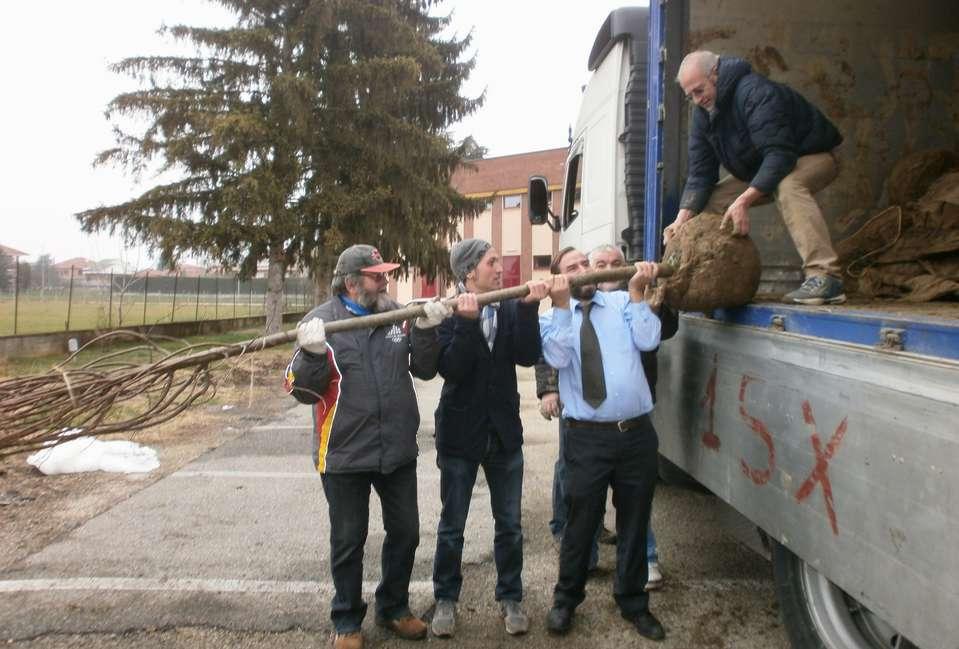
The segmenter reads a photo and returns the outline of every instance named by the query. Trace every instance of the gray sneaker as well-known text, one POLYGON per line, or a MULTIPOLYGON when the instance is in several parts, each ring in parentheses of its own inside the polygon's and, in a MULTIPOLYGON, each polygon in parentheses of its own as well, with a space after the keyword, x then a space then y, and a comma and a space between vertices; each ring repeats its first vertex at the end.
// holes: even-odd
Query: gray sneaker
POLYGON ((438 599, 436 603, 430 626, 432 632, 434 636, 444 638, 451 638, 454 634, 455 628, 456 606, 454 600, 438 599))
POLYGON ((504 600, 500 602, 502 612, 505 622, 505 627, 508 634, 513 635, 521 635, 527 633, 529 626, 529 620, 526 614, 522 610, 519 602, 511 600, 504 600))
POLYGON ((846 302, 846 296, 843 291, 842 281, 832 276, 825 275, 823 276, 812 276, 806 279, 802 285, 796 290, 786 294, 783 298, 783 302, 809 305, 838 304, 846 302))

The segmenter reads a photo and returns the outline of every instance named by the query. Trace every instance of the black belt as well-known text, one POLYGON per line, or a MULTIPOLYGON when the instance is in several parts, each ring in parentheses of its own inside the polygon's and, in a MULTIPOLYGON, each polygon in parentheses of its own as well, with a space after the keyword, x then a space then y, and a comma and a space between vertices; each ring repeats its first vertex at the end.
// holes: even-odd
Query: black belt
POLYGON ((610 428, 625 432, 640 427, 649 416, 645 414, 630 419, 615 421, 608 421, 604 422, 579 420, 571 418, 566 418, 565 421, 568 426, 575 428, 610 428))

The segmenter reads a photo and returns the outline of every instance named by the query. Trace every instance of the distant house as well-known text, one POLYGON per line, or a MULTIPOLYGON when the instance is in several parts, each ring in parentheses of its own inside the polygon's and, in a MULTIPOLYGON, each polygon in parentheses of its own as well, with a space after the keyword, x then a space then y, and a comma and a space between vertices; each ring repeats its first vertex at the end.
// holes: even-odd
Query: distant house
POLYGON ((76 257, 54 264, 52 267, 60 279, 68 283, 72 275, 75 278, 79 277, 88 271, 94 269, 96 264, 94 261, 81 257, 76 257))
MULTIPOLYGON (((530 280, 548 277, 551 258, 558 251, 559 235, 544 224, 533 226, 528 219, 528 180, 531 175, 543 175, 550 179, 550 202, 554 211, 559 211, 560 190, 568 148, 558 148, 469 161, 457 169, 451 180, 452 187, 467 197, 484 201, 483 210, 473 218, 468 218, 458 223, 458 237, 463 239, 476 237, 491 242, 499 252, 503 269, 503 287, 515 286, 530 280)), ((447 289, 445 276, 431 283, 414 268, 409 277, 390 282, 390 294, 401 303, 420 297, 432 297, 447 289)))
POLYGON ((206 275, 208 272, 206 267, 192 264, 184 264, 186 263, 178 265, 176 273, 178 271, 181 277, 196 277, 206 275))
POLYGON ((8 256, 16 258, 26 256, 28 256, 28 253, 0 244, 0 253, 4 254, 8 256))

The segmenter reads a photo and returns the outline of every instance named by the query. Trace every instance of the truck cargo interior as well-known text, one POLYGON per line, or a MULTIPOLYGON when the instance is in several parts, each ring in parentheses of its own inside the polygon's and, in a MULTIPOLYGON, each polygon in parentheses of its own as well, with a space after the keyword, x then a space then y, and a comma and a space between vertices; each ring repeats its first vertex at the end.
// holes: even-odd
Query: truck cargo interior
MULTIPOLYGON (((750 209, 750 233, 763 259, 759 295, 747 306, 681 315, 678 334, 660 346, 658 400, 652 415, 664 464, 712 492, 764 546, 772 560, 782 618, 794 649, 955 649, 959 631, 959 555, 954 550, 959 534, 959 474, 953 469, 959 462, 959 169, 959 14, 955 0, 872 0, 760 2, 756 0, 667 0, 613 11, 598 31, 587 61, 591 73, 571 136, 565 178, 548 179, 564 186, 562 212, 549 222, 561 228, 560 245, 589 250, 600 244, 620 245, 631 259, 662 259, 662 231, 676 216, 685 181, 691 109, 675 79, 684 54, 701 49, 747 60, 754 71, 798 90, 836 125, 843 136, 838 178, 816 195, 841 261, 848 304, 805 307, 778 301, 803 280, 800 257, 774 205, 750 209)), ((546 221, 544 199, 536 216, 546 221)))
MULTIPOLYGON (((718 2, 695 0, 685 3, 668 3, 666 20, 686 23, 686 29, 664 29, 665 40, 681 38, 680 52, 703 49, 747 59, 755 70, 802 92, 836 124, 845 139, 840 149, 841 175, 818 196, 841 260, 850 298, 848 304, 829 308, 841 311, 887 312, 894 317, 959 317, 959 204, 959 64, 957 60, 959 19, 955 3, 947 0, 905 3, 888 0, 876 2, 783 2, 770 12, 760 3, 745 1, 718 2)), ((753 236, 762 253, 764 272, 758 301, 765 302, 801 281, 800 259, 773 205, 754 209, 753 236)), ((684 176, 686 145, 689 113, 674 82, 679 55, 667 60, 664 137, 663 218, 668 221, 675 210, 684 176), (681 159, 681 165, 669 165, 669 158, 681 159)))

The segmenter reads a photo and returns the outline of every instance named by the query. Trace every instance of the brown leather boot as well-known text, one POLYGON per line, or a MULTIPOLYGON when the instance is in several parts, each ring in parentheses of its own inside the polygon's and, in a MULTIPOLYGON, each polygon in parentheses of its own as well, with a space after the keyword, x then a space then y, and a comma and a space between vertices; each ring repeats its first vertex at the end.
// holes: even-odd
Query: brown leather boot
POLYGON ((379 625, 389 630, 399 637, 406 640, 420 640, 425 638, 427 634, 428 628, 427 624, 415 616, 407 615, 408 616, 389 620, 381 619, 377 620, 379 625))
POLYGON ((363 649, 364 645, 364 638, 361 631, 351 632, 353 633, 340 634, 334 633, 332 637, 332 645, 333 649, 363 649))

